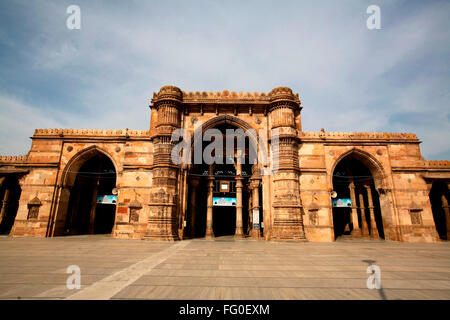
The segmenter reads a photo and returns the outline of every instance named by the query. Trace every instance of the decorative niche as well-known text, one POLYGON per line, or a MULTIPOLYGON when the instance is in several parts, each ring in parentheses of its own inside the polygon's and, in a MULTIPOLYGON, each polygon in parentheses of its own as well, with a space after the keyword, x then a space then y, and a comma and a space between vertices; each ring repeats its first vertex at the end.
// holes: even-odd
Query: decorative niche
POLYGON ((139 221, 139 212, 142 208, 142 204, 138 201, 135 198, 129 205, 130 210, 129 223, 138 223, 139 221))
POLYGON ((409 211, 410 215, 411 223, 413 225, 422 225, 422 208, 418 206, 415 202, 412 201, 410 207, 409 211))
POLYGON ((309 223, 314 226, 319 225, 319 217, 318 210, 319 212, 319 207, 315 201, 313 201, 310 205, 308 209, 309 215, 309 223))
POLYGON ((420 209, 410 209, 409 214, 410 212, 411 224, 416 225, 422 225, 422 210, 420 209))
POLYGON ((40 202, 39 198, 35 197, 28 203, 28 213, 27 220, 35 220, 38 218, 40 206, 42 205, 41 200, 40 202))

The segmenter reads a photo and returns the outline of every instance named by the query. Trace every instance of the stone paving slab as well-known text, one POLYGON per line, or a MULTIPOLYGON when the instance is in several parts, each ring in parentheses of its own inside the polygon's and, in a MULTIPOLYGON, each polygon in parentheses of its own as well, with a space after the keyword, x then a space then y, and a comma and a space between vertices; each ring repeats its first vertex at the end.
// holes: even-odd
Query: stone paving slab
POLYGON ((0 238, 0 299, 23 299, 44 298, 61 299, 74 294, 74 290, 67 289, 66 281, 69 276, 66 272, 68 265, 79 265, 82 274, 81 289, 86 288, 110 275, 146 258, 171 246, 173 244, 160 242, 150 243, 139 240, 120 240, 102 235, 94 236, 83 236, 44 238, 14 238, 4 237, 0 238))
POLYGON ((237 241, 227 238, 212 240, 198 239, 173 243, 136 240, 121 240, 99 235, 46 238, 0 238, 0 299, 72 299, 76 298, 101 299, 247 299, 251 300, 308 299, 450 299, 450 243, 445 242, 432 244, 416 243, 401 243, 385 241, 340 241, 332 243, 311 243, 273 242, 246 240, 237 241), (65 284, 69 275, 65 271, 69 265, 77 265, 81 268, 82 282, 80 290, 68 290, 65 284), (369 275, 365 272, 371 263, 381 268, 381 290, 367 290, 366 282, 369 275))

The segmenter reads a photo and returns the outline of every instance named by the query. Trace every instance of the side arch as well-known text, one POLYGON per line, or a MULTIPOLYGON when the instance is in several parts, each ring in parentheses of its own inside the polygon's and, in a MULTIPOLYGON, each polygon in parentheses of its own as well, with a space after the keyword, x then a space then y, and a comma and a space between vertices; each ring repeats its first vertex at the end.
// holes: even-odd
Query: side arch
MULTIPOLYGON (((370 238, 377 238, 379 237, 391 240, 398 240, 398 236, 395 227, 398 223, 397 215, 393 206, 392 195, 388 186, 390 185, 386 171, 381 162, 368 152, 355 147, 353 147, 340 155, 334 162, 328 175, 330 190, 340 190, 341 194, 345 194, 344 198, 348 197, 352 198, 352 207, 351 212, 346 212, 346 217, 343 223, 337 225, 338 227, 345 226, 345 230, 339 234, 349 234, 353 237, 368 236, 370 231, 370 238), (356 176, 346 178, 349 184, 346 188, 344 181, 342 185, 334 185, 335 181, 335 172, 338 167, 342 169, 343 162, 352 171, 353 166, 356 171, 363 172, 362 166, 359 170, 357 163, 362 165, 367 173, 371 175, 370 181, 364 183, 360 182, 363 177, 356 176), (344 161, 356 161, 353 165, 344 161), (349 228, 353 224, 353 229, 349 228)), ((340 208, 332 208, 333 219, 340 208)))
POLYGON ((450 191, 446 182, 437 180, 432 183, 432 186, 429 192, 429 199, 431 206, 434 225, 440 239, 443 240, 450 240, 450 214, 449 207, 450 191))
POLYGON ((61 176, 60 184, 63 188, 72 186, 75 180, 76 175, 81 166, 88 160, 97 154, 100 153, 107 157, 112 163, 115 169, 116 173, 119 173, 118 166, 112 156, 105 150, 96 145, 93 145, 78 152, 69 160, 64 169, 61 176))
POLYGON ((372 175, 374 180, 375 186, 378 190, 387 188, 387 184, 386 177, 387 177, 386 172, 383 166, 374 156, 367 152, 358 148, 354 147, 340 155, 333 164, 333 165, 330 171, 331 173, 329 176, 329 184, 333 189, 333 174, 337 166, 341 161, 347 157, 351 156, 356 159, 362 162, 370 171, 372 175))
MULTIPOLYGON (((92 211, 91 216, 95 219, 96 205, 93 201, 89 205, 85 205, 85 197, 94 199, 96 198, 98 189, 107 186, 102 181, 103 178, 97 181, 97 188, 90 184, 87 189, 80 188, 78 177, 84 166, 93 161, 103 161, 98 164, 99 167, 105 164, 114 170, 114 181, 108 182, 108 190, 110 183, 113 186, 117 185, 118 179, 118 167, 112 156, 105 150, 95 144, 76 153, 66 164, 62 172, 59 185, 59 196, 57 200, 57 206, 52 225, 50 229, 50 236, 64 235, 66 232, 66 226, 67 220, 73 216, 72 212, 77 212, 92 211), (79 211, 78 206, 81 202, 84 210, 79 211), (97 157, 103 157, 104 160, 93 160, 97 157), (82 192, 87 193, 81 196, 82 192), (91 188, 93 193, 90 193, 91 188)), ((94 226, 95 221, 91 221, 89 225, 90 233, 95 233, 94 226)), ((114 206, 114 221, 116 213, 115 206, 114 206)), ((92 172, 98 172, 94 168, 92 172)), ((85 182, 87 178, 83 178, 85 182)))

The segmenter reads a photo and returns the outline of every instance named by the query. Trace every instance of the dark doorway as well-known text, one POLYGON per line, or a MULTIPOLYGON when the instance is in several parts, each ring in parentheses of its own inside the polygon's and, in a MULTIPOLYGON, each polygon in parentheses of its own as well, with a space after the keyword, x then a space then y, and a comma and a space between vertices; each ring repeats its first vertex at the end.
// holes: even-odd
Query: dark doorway
POLYGON ((231 235, 235 235, 236 221, 236 207, 214 207, 213 212, 213 217, 214 221, 213 226, 214 235, 217 237, 220 236, 231 235))
POLYGON ((213 232, 216 237, 235 234, 236 226, 236 170, 233 164, 216 164, 213 171, 215 180, 214 184, 213 197, 217 200, 212 202, 214 203, 213 210, 213 232), (218 205, 219 201, 216 199, 229 199, 227 206, 218 205))
POLYGON ((110 159, 104 155, 99 153, 89 159, 80 167, 70 194, 68 210, 65 223, 64 234, 68 235, 83 234, 91 234, 95 233, 106 234, 111 233, 114 223, 115 218, 116 204, 112 193, 116 183, 116 174, 114 166, 110 159), (106 201, 98 202, 98 198, 102 196, 110 196, 110 200, 106 201))
POLYGON ((350 218, 351 210, 348 208, 333 208, 333 222, 334 226, 335 238, 337 238, 341 236, 346 234, 350 234, 350 229, 346 228, 350 222, 350 218))
POLYGON ((447 228, 447 224, 445 211, 445 207, 448 206, 449 193, 446 184, 441 182, 435 182, 433 185, 429 195, 432 208, 433 217, 435 224, 436 230, 441 240, 450 240, 448 237, 449 231, 447 228))
POLYGON ((17 179, 15 176, 8 176, 3 178, 0 190, 0 210, 1 214, 0 221, 0 234, 6 235, 9 234, 14 224, 15 219, 19 205, 19 201, 21 193, 21 189, 17 179))

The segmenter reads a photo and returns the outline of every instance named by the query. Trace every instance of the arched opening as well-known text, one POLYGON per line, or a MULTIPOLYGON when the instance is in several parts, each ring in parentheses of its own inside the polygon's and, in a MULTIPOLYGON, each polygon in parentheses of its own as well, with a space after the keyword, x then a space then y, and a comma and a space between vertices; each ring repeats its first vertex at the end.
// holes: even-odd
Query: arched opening
MULTIPOLYGON (((249 136, 239 136, 240 126, 228 121, 216 122, 211 126, 206 127, 204 131, 212 128, 221 133, 221 150, 213 150, 214 163, 209 165, 202 156, 201 163, 196 163, 193 155, 194 164, 190 168, 188 175, 190 183, 189 202, 189 208, 185 234, 194 237, 203 237, 207 234, 208 206, 212 208, 212 231, 215 237, 236 235, 238 229, 237 224, 242 223, 242 232, 244 236, 250 233, 253 226, 250 213, 253 206, 249 184, 252 173, 252 167, 256 160, 256 149, 249 136), (227 150, 227 136, 229 140, 232 133, 234 136, 233 150, 227 150), (237 140, 243 138, 244 146, 240 145, 237 140), (243 155, 238 164, 239 153, 243 155), (210 189, 213 195, 208 195, 210 189), (239 220, 238 212, 241 212, 239 220)), ((206 148, 216 141, 213 137, 212 141, 194 141, 193 149, 200 148, 202 155, 206 148)), ((262 212, 259 208, 259 201, 258 206, 258 213, 261 217, 259 221, 262 221, 262 212)))
POLYGON ((375 187, 374 177, 369 169, 361 160, 361 156, 356 154, 349 154, 340 161, 336 166, 333 173, 333 190, 337 193, 332 200, 332 208, 335 239, 349 236, 353 238, 369 237, 375 239, 385 239, 384 232, 383 221, 381 212, 379 195, 375 187))
POLYGON ((435 224, 436 229, 441 240, 450 240, 450 221, 448 221, 450 217, 449 212, 449 192, 448 188, 446 184, 440 181, 433 183, 429 196, 432 208, 433 217, 435 224))
POLYGON ((14 223, 18 208, 21 190, 17 177, 13 176, 0 177, 1 182, 0 193, 0 234, 5 235, 9 234, 11 230, 14 223))
POLYGON ((61 198, 61 202, 68 201, 67 206, 60 205, 63 209, 66 208, 65 213, 60 213, 59 221, 60 227, 55 229, 55 235, 105 234, 111 233, 114 225, 117 198, 113 193, 116 183, 116 171, 113 163, 106 155, 94 149, 88 153, 89 157, 80 157, 79 162, 75 165, 69 167, 74 168, 79 167, 79 170, 66 172, 68 176, 67 180, 70 185, 65 188, 71 191, 66 196, 61 198))

